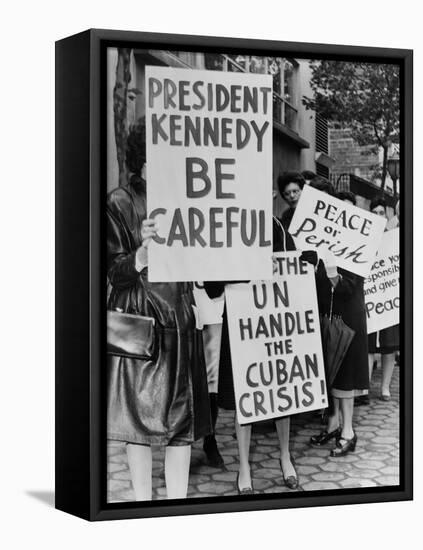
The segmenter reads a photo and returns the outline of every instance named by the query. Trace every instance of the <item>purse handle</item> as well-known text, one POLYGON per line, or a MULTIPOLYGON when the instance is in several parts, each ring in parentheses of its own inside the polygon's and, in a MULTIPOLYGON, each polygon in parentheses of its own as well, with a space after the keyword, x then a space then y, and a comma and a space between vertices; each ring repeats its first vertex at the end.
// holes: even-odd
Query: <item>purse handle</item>
POLYGON ((286 233, 285 229, 279 219, 275 216, 273 216, 273 218, 278 226, 282 231, 283 235, 283 246, 284 250, 282 251, 286 252, 286 233))

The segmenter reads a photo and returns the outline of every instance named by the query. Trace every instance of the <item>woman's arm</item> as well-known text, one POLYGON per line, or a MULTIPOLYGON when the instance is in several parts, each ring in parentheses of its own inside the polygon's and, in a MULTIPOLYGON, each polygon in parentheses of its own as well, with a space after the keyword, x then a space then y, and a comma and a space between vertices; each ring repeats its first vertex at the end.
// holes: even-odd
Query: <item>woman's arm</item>
POLYGON ((123 188, 119 188, 109 195, 107 207, 107 241, 108 263, 108 274, 111 285, 118 288, 127 288, 134 285, 140 278, 139 274, 148 264, 148 248, 151 241, 157 233, 157 226, 156 221, 145 217, 145 209, 141 212, 137 212, 128 192, 123 188), (133 226, 135 222, 136 226, 135 237, 133 226), (138 225, 141 218, 141 227, 138 225))
POLYGON ((120 220, 119 222, 109 208, 107 210, 107 249, 108 277, 112 286, 119 288, 127 288, 134 285, 139 277, 140 272, 136 268, 136 250, 130 250, 127 233, 120 220))

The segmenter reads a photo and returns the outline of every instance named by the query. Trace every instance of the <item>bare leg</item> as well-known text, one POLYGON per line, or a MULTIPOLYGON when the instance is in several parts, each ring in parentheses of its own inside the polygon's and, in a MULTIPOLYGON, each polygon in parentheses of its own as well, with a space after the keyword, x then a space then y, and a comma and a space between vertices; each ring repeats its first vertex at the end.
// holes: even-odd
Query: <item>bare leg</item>
POLYGON ((252 487, 249 459, 249 454, 251 435, 251 425, 243 426, 239 424, 235 414, 235 427, 239 453, 239 461, 240 465, 239 472, 239 488, 242 489, 252 487))
POLYGON ((368 355, 368 359, 369 377, 369 383, 371 382, 373 370, 373 367, 375 359, 375 354, 373 353, 369 353, 368 355))
POLYGON ((390 396, 390 385, 394 369, 395 363, 395 353, 390 353, 388 354, 382 354, 382 378, 381 391, 382 395, 386 396, 390 396))
POLYGON ((290 437, 290 416, 275 420, 276 428, 279 440, 280 448, 280 456, 282 467, 283 473, 286 478, 290 476, 296 477, 296 472, 291 460, 289 447, 290 437))
POLYGON ((329 433, 334 431, 339 428, 340 424, 340 419, 339 415, 340 411, 340 406, 339 399, 334 397, 332 397, 333 401, 333 414, 331 414, 328 418, 328 425, 327 430, 329 433))
POLYGON ((186 445, 182 446, 166 446, 165 463, 165 476, 167 492, 167 498, 169 499, 186 498, 188 489, 189 472, 191 452, 191 445, 186 445))
POLYGON ((353 438, 354 434, 352 423, 353 418, 354 402, 354 398, 353 397, 349 398, 339 398, 343 421, 343 425, 342 430, 341 437, 348 440, 353 438))
POLYGON ((152 453, 151 448, 152 447, 127 443, 126 448, 129 468, 131 475, 132 482, 135 494, 135 500, 137 501, 152 500, 152 453))

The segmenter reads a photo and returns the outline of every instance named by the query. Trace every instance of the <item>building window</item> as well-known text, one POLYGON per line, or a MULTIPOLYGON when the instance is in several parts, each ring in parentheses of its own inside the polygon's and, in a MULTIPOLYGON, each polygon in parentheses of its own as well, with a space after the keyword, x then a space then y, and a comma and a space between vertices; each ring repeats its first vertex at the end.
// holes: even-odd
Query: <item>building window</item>
POLYGON ((199 59, 200 54, 193 52, 175 51, 171 51, 173 52, 168 52, 179 58, 187 67, 194 68, 200 68, 199 59))
POLYGON ((299 96, 298 83, 298 63, 293 59, 252 56, 217 54, 205 54, 205 68, 211 70, 219 70, 233 72, 248 72, 262 74, 270 74, 273 78, 273 117, 276 122, 284 125, 296 132, 298 131, 298 114, 297 101, 299 96))
POLYGON ((329 138, 328 123, 326 119, 322 117, 319 113, 316 113, 315 120, 316 149, 317 152, 322 152, 329 155, 329 138))

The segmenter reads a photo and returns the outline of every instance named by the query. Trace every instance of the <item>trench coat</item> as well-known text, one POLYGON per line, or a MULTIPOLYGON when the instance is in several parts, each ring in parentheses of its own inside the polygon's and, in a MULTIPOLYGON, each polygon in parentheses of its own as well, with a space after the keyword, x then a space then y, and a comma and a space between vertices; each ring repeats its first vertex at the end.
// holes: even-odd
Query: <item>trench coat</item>
POLYGON ((107 249, 108 277, 111 289, 108 301, 108 309, 154 317, 156 321, 158 344, 158 351, 154 358, 144 360, 112 356, 108 356, 107 375, 107 438, 138 444, 151 445, 187 445, 211 432, 206 370, 201 334, 196 328, 193 307, 194 301, 191 283, 148 282, 148 266, 139 273, 135 267, 135 252, 141 244, 141 224, 146 215, 145 181, 133 176, 128 186, 117 188, 109 194, 107 201, 107 249))

